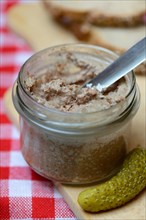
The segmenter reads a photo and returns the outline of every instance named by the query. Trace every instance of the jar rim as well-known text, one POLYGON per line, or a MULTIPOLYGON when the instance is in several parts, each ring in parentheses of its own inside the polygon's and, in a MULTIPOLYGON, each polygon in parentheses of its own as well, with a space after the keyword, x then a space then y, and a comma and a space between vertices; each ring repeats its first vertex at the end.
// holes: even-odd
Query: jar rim
MULTIPOLYGON (((94 125, 95 121, 91 118, 100 118, 104 114, 105 114, 110 117, 105 121, 106 124, 109 119, 108 123, 114 122, 111 119, 111 114, 116 112, 116 110, 124 101, 115 104, 109 108, 98 111, 90 112, 84 112, 86 113, 80 112, 64 112, 57 109, 51 108, 49 108, 39 103, 32 98, 29 93, 27 93, 21 81, 21 74, 22 74, 26 64, 33 58, 38 54, 39 55, 44 52, 53 48, 54 49, 61 47, 66 47, 70 46, 77 47, 85 47, 90 49, 94 49, 100 51, 102 51, 115 56, 115 58, 119 56, 118 55, 112 51, 109 50, 105 48, 93 45, 78 43, 72 44, 67 44, 59 45, 47 48, 40 51, 32 55, 23 65, 20 70, 17 81, 17 93, 21 92, 22 96, 29 100, 33 105, 34 110, 27 106, 26 110, 31 114, 29 115, 33 115, 37 116, 37 120, 38 118, 42 121, 47 123, 44 124, 47 124, 48 114, 52 114, 54 119, 57 114, 60 118, 64 117, 65 121, 62 122, 60 119, 58 122, 56 118, 55 122, 53 119, 51 122, 52 123, 57 125, 64 122, 64 126, 68 126, 70 123, 75 124, 77 124, 78 120, 79 119, 84 118, 89 118, 88 122, 84 123, 83 123, 82 119, 81 122, 82 126, 87 125, 93 123, 94 125), (74 118, 75 122, 71 120, 70 122, 70 118, 74 118), (36 111, 41 110, 39 113, 36 111), (92 119, 91 121, 89 120, 92 119)), ((128 93, 125 98, 124 100, 131 96, 135 87, 136 83, 135 75, 133 71, 132 71, 127 74, 132 77, 132 83, 128 93)), ((123 112, 117 112, 117 114, 114 118, 113 120, 118 120, 123 112)), ((25 103, 24 105, 23 100, 20 101, 23 106, 25 109, 25 103)), ((99 124, 101 121, 101 125, 103 121, 99 120, 99 124)), ((51 118, 50 120, 49 118, 49 123, 50 123, 51 118)), ((14 87, 16 88, 16 84, 14 87)), ((20 95, 19 98, 21 99, 20 95)))
MULTIPOLYGON (((88 115, 93 114, 98 112, 107 111, 109 108, 98 111, 82 113, 83 112, 64 112, 54 108, 50 108, 46 106, 41 104, 34 100, 30 94, 26 91, 21 81, 21 74, 23 73, 23 69, 24 69, 26 64, 34 57, 38 54, 40 54, 44 52, 53 48, 55 49, 57 48, 69 46, 76 46, 80 47, 81 46, 93 49, 95 49, 106 52, 109 54, 114 55, 118 57, 118 55, 112 51, 110 50, 99 46, 87 44, 77 43, 72 43, 70 44, 65 44, 49 47, 37 52, 34 54, 28 59, 26 61, 22 66, 19 73, 17 81, 21 88, 27 96, 32 102, 39 106, 48 111, 48 110, 52 112, 59 113, 63 115, 67 115, 65 114, 72 115, 79 115, 83 114, 88 115)), ((136 82, 135 76, 133 71, 129 72, 132 73, 132 81, 133 83, 126 96, 124 97, 126 98, 130 95, 136 82)), ((112 106, 116 106, 120 103, 117 103, 112 106)), ((113 107, 109 107, 111 108, 113 107)))

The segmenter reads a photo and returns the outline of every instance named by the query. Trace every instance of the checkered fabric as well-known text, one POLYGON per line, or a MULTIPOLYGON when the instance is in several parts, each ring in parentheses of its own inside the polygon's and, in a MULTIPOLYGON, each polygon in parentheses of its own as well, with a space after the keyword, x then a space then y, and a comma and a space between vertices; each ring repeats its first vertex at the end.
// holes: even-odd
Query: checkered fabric
MULTIPOLYGON (((6 19, 6 15, 9 8, 14 5, 21 2, 18 0, 0 0, 0 5, 1 9, 0 16, 1 27, 0 25, 1 37, 1 58, 0 77, 1 81, 0 90, 0 102, 1 110, 0 114, 1 124, 1 129, 0 136, 1 142, 0 149, 1 153, 0 158, 0 217, 1 220, 29 219, 28 220, 34 219, 61 220, 74 220, 76 219, 74 215, 67 205, 62 197, 54 186, 52 182, 40 176, 33 171, 31 169, 26 163, 23 158, 20 151, 19 140, 19 134, 15 127, 11 123, 7 117, 5 111, 3 100, 3 96, 7 89, 12 86, 16 78, 20 68, 26 59, 30 57, 33 52, 31 50, 27 45, 25 41, 12 33, 7 24, 6 19)), ((26 2, 29 3, 29 0, 26 0, 22 2, 26 2)))

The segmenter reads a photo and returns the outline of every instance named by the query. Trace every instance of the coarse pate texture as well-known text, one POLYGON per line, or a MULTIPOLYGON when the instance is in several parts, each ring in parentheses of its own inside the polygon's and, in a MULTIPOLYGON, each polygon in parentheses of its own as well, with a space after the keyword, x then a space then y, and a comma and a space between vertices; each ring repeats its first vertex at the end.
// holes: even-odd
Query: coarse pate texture
POLYGON ((37 77, 29 73, 27 78, 25 80, 24 85, 26 90, 32 98, 41 104, 47 106, 45 107, 56 109, 65 112, 74 112, 83 113, 100 111, 109 108, 119 102, 124 100, 129 91, 129 85, 128 81, 126 77, 121 78, 121 79, 105 90, 101 92, 98 91, 94 88, 81 88, 84 83, 95 77, 97 73, 93 70, 87 64, 83 66, 82 70, 74 73, 75 74, 68 74, 64 69, 64 65, 58 64, 55 69, 51 71, 49 70, 45 73, 37 77))

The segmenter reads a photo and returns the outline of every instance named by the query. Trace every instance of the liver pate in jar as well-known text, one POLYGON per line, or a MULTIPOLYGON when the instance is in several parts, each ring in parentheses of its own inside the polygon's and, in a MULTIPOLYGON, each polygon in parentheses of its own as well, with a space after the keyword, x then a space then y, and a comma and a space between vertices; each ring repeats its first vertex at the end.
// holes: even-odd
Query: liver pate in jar
POLYGON ((17 82, 14 86, 13 91, 13 101, 16 108, 20 115, 21 146, 23 155, 28 164, 38 173, 45 177, 54 181, 71 184, 83 184, 101 181, 113 175, 119 168, 123 161, 128 150, 130 135, 130 124, 131 120, 137 111, 139 106, 139 91, 135 81, 135 77, 132 71, 104 91, 100 92, 93 88, 81 88, 84 84, 94 77, 108 65, 116 59, 117 55, 106 49, 90 45, 78 44, 69 44, 49 48, 41 51, 33 55, 22 67, 19 74, 17 82))

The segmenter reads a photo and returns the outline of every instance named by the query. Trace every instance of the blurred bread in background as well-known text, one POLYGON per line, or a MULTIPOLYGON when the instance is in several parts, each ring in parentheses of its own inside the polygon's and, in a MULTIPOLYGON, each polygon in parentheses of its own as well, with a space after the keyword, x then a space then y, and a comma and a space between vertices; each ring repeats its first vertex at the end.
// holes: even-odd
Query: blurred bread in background
POLYGON ((64 24, 74 22, 88 22, 95 25, 102 26, 107 26, 130 27, 139 25, 144 24, 145 20, 146 10, 145 5, 145 1, 143 0, 88 0, 90 1, 84 0, 57 0, 59 1, 52 0, 48 0, 50 1, 43 0, 44 3, 54 17, 64 24))
MULTIPOLYGON (((108 0, 93 0, 89 1, 85 0, 57 0, 59 1, 51 0, 48 1, 42 0, 41 1, 44 5, 47 14, 52 16, 55 21, 63 27, 71 32, 80 41, 101 46, 114 51, 120 54, 122 53, 139 40, 143 38, 146 34, 146 9, 144 0, 108 0)), ((146 66, 144 62, 140 72, 140 68, 136 69, 139 74, 145 74, 146 70, 145 69, 146 66)))
POLYGON ((41 0, 45 6, 47 11, 53 16, 56 21, 73 32, 79 40, 89 41, 91 33, 90 32, 90 25, 94 25, 104 27, 133 27, 146 24, 146 9, 144 0, 115 0, 94 0, 89 1, 85 0, 57 0, 59 1, 51 0, 47 1, 45 0, 41 0))

